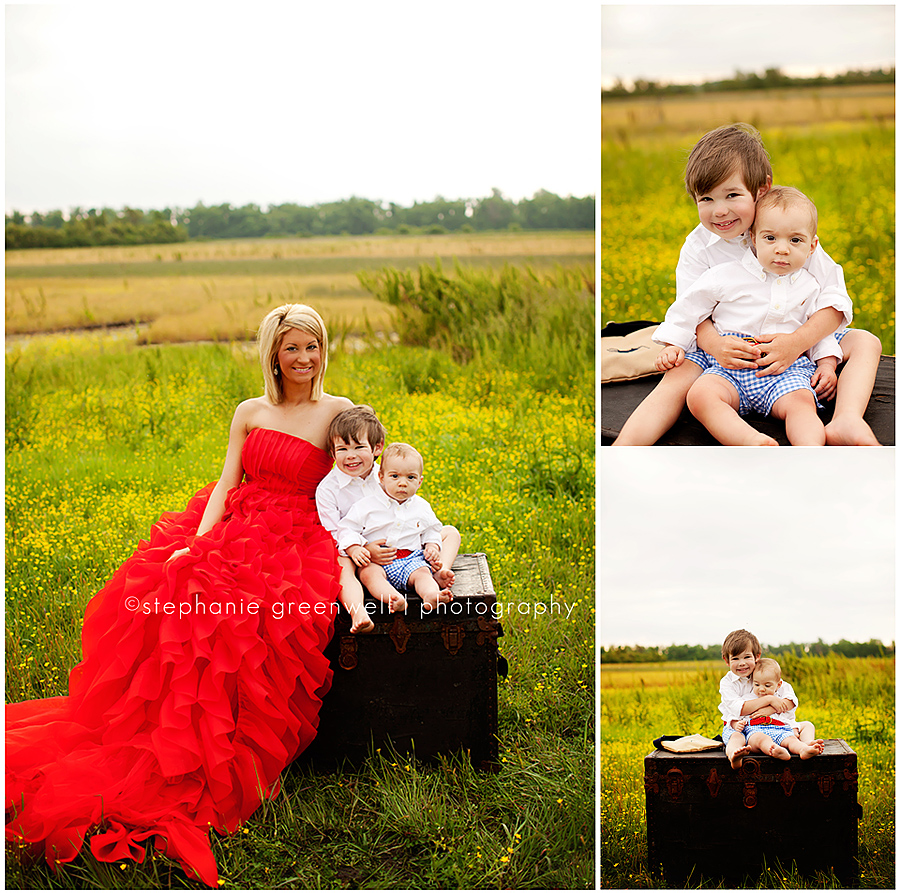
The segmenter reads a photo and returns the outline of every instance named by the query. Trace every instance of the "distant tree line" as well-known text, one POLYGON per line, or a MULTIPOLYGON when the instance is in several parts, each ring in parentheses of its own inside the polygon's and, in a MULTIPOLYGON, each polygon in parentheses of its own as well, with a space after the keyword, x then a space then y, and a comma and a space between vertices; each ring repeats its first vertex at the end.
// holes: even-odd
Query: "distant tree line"
MULTIPOLYGON (((627 663, 702 660, 721 660, 721 646, 683 645, 673 645, 665 647, 615 646, 600 649, 601 662, 612 663, 627 663)), ((814 643, 791 643, 775 646, 763 645, 763 654, 793 654, 799 657, 810 656, 822 656, 832 653, 848 657, 873 657, 892 656, 895 652, 895 643, 886 646, 879 640, 873 639, 863 643, 854 643, 844 639, 834 644, 826 644, 821 638, 814 643)))
POLYGON ((530 199, 514 202, 494 188, 489 198, 452 200, 440 198, 406 207, 353 197, 335 202, 306 206, 290 203, 269 206, 265 211, 256 203, 237 207, 227 203, 211 206, 200 203, 189 209, 166 208, 147 212, 127 207, 121 210, 73 208, 67 216, 60 211, 26 216, 16 211, 6 217, 6 249, 161 243, 197 240, 274 237, 303 237, 346 234, 350 235, 473 232, 504 230, 593 230, 595 223, 595 197, 563 197, 541 189, 530 199))
POLYGON ((602 91, 601 98, 611 100, 641 96, 657 96, 743 90, 755 90, 775 88, 836 86, 895 82, 895 68, 868 70, 853 70, 833 76, 819 76, 804 78, 787 76, 778 68, 767 68, 763 74, 736 71, 732 78, 695 84, 673 84, 638 78, 630 89, 619 79, 612 88, 602 91))

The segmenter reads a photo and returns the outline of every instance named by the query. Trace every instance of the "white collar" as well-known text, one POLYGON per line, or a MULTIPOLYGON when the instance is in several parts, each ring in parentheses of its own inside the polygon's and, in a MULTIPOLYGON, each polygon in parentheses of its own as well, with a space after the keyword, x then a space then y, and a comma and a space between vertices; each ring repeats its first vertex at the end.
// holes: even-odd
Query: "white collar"
POLYGON ((355 481, 357 481, 362 485, 366 484, 373 473, 377 474, 376 470, 374 466, 366 478, 361 478, 357 476, 352 476, 347 474, 335 466, 334 470, 339 488, 343 489, 350 485, 355 481))
POLYGON ((749 248, 750 241, 746 234, 741 234, 736 240, 727 240, 714 232, 707 230, 701 223, 700 225, 708 235, 708 238, 705 247, 709 248, 720 242, 728 244, 736 244, 744 248, 749 248))

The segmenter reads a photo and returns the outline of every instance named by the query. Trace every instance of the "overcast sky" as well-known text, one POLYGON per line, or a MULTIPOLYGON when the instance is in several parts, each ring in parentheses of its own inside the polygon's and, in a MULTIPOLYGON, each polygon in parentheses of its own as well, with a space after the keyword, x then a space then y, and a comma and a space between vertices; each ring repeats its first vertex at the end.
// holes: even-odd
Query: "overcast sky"
POLYGON ((866 641, 875 637, 887 643, 895 639, 895 450, 889 449, 604 448, 600 457, 600 637, 601 645, 719 644, 731 629, 748 628, 770 646, 795 641, 866 641))
POLYGON ((6 209, 25 213, 74 207, 190 207, 197 203, 315 203, 357 196, 405 205, 437 197, 460 198, 488 196, 494 186, 516 201, 542 189, 579 197, 597 192, 599 176, 595 122, 590 95, 595 83, 600 8, 577 0, 560 0, 548 6, 471 0, 436 5, 410 0, 375 2, 214 4, 179 2, 6 6, 6 209))
POLYGON ((817 73, 831 74, 849 69, 868 69, 894 66, 895 58, 894 5, 651 5, 636 3, 625 5, 603 5, 601 16, 601 63, 603 87, 611 86, 617 78, 628 84, 639 78, 684 84, 729 77, 737 71, 762 73, 766 68, 779 68, 786 73, 805 77, 817 73))

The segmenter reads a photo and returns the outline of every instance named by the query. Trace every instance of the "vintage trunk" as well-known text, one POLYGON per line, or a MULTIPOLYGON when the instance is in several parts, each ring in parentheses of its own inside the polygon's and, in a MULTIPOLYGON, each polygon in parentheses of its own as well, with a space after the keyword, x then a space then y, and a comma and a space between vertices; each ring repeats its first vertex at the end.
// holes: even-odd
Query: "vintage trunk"
POLYGON ((489 769, 497 762, 497 710, 498 636, 503 634, 494 612, 496 598, 484 554, 460 555, 454 565, 453 601, 432 612, 423 612, 420 598, 410 594, 406 612, 392 614, 368 597, 365 603, 376 624, 373 634, 350 635, 348 615, 342 611, 335 621, 335 634, 326 651, 334 673, 331 689, 323 700, 318 735, 306 754, 316 765, 344 761, 360 764, 373 748, 390 746, 423 759, 459 751, 468 752, 475 767, 489 769))
POLYGON ((801 873, 831 867, 845 883, 852 884, 857 876, 858 820, 862 813, 857 801, 857 755, 842 739, 828 739, 823 755, 804 761, 793 755, 789 762, 758 754, 744 759, 741 769, 732 770, 722 750, 680 755, 659 749, 644 758, 649 863, 652 870, 662 868, 667 886, 682 886, 693 871, 692 884, 702 876, 723 878, 737 885, 746 874, 752 879, 761 869, 763 858, 771 866, 777 858, 787 867, 795 860, 801 873))

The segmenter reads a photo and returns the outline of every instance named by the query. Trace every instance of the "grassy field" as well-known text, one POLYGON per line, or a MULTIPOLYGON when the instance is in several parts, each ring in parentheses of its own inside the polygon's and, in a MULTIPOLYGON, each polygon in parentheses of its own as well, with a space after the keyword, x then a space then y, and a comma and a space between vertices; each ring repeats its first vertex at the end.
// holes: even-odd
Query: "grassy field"
MULTIPOLYGON (((662 734, 720 734, 717 685, 726 668, 719 662, 675 662, 650 664, 606 664, 601 667, 601 887, 613 889, 664 888, 660 878, 648 872, 643 758, 653 749, 652 740, 662 734)), ((864 813, 859 825, 860 889, 893 889, 895 884, 894 661, 889 658, 845 658, 830 656, 821 658, 780 657, 785 679, 791 682, 800 700, 798 718, 812 721, 821 737, 845 739, 858 754, 859 800, 864 813)), ((746 881, 747 889, 828 889, 841 887, 830 872, 802 878, 787 865, 746 881)))
POLYGON ((758 96, 727 95, 619 103, 605 102, 603 108, 601 228, 601 321, 661 320, 675 296, 675 269, 683 240, 698 223, 696 207, 683 191, 683 169, 690 148, 704 132, 731 121, 748 120, 759 128, 771 158, 776 183, 797 186, 814 200, 819 212, 819 238, 824 249, 842 268, 855 313, 854 327, 866 329, 881 337, 884 354, 895 353, 894 157, 893 92, 876 91, 879 100, 889 104, 892 113, 866 113, 862 122, 850 110, 861 96, 851 87, 846 93, 822 91, 817 106, 816 90, 796 97, 775 91, 758 96), (613 123, 620 115, 635 117, 627 127, 613 123), (658 106, 656 123, 651 126, 652 110, 658 106), (757 112, 747 103, 758 102, 757 112))
POLYGON ((250 338, 265 310, 282 302, 303 302, 329 308, 328 323, 344 331, 389 330, 391 313, 359 284, 357 273, 387 267, 412 268, 439 258, 451 265, 454 258, 467 265, 499 269, 506 263, 540 270, 594 264, 594 233, 557 233, 503 233, 404 237, 390 236, 237 240, 182 243, 171 245, 12 251, 6 254, 6 335, 117 325, 130 327, 139 343, 183 342, 250 338))
MULTIPOLYGON (((485 551, 499 600, 518 608, 503 619, 502 653, 510 663, 509 678, 500 682, 500 770, 491 776, 475 772, 459 758, 434 767, 382 752, 359 769, 317 775, 299 764, 286 771, 282 795, 259 811, 239 834, 214 843, 224 888, 594 888, 594 462, 593 295, 580 294, 584 333, 573 322, 548 329, 537 322, 506 354, 484 350, 463 365, 427 347, 385 346, 335 352, 329 363, 327 390, 375 405, 392 439, 407 440, 422 449, 429 474, 423 493, 441 518, 462 530, 464 551, 485 551), (552 601, 572 607, 568 617, 539 610, 552 601), (566 355, 565 373, 552 359, 566 355)), ((247 342, 137 346, 129 329, 125 338, 101 331, 82 336, 38 335, 6 346, 6 661, 8 701, 65 694, 68 671, 80 656, 79 633, 84 606, 163 511, 177 508, 220 471, 231 413, 238 401, 261 392, 255 347, 247 342)), ((6 888, 164 888, 193 886, 174 865, 154 854, 142 867, 128 862, 103 865, 83 856, 55 876, 42 864, 29 864, 14 847, 7 857, 6 888)))

